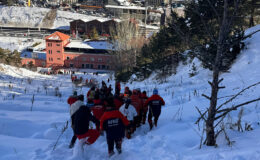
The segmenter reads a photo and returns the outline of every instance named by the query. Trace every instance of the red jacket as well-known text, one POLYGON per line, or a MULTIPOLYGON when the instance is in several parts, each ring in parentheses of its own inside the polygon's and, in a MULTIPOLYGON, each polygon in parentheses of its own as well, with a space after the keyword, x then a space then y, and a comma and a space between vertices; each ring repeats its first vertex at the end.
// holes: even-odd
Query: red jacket
POLYGON ((142 107, 143 111, 146 112, 147 112, 148 108, 148 106, 145 106, 145 103, 148 98, 147 95, 142 93, 141 95, 142 107))
POLYGON ((95 117, 96 118, 99 120, 101 119, 102 115, 103 115, 105 110, 103 105, 102 104, 100 99, 94 99, 93 102, 94 102, 94 106, 90 108, 92 109, 91 110, 93 114, 95 117))
POLYGON ((139 115, 141 107, 142 107, 142 101, 139 96, 140 95, 134 94, 131 96, 131 103, 135 108, 137 112, 138 116, 139 115))
POLYGON ((67 103, 70 105, 71 105, 78 100, 77 97, 78 96, 71 96, 67 99, 67 103))
POLYGON ((121 99, 115 98, 114 97, 114 102, 116 110, 120 110, 118 109, 124 104, 123 101, 119 100, 121 99))
POLYGON ((119 138, 123 138, 125 134, 125 127, 129 125, 129 121, 127 119, 120 111, 116 110, 111 110, 113 111, 109 111, 105 112, 101 118, 100 123, 100 129, 106 131, 106 135, 107 139, 109 139, 114 140, 119 138))
POLYGON ((165 105, 165 101, 162 99, 163 98, 158 95, 152 95, 151 97, 146 100, 144 106, 146 106, 147 107, 149 103, 150 102, 154 100, 160 100, 162 103, 162 105, 165 105))

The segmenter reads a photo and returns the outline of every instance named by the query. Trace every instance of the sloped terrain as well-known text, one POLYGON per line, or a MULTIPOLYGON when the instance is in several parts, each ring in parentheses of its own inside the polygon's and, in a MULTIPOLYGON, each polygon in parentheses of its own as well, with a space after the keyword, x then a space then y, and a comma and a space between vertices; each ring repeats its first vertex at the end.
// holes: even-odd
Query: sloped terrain
MULTIPOLYGON (((200 95, 203 94, 210 95, 210 87, 206 82, 211 79, 211 71, 201 68, 200 63, 197 59, 193 59, 191 64, 185 65, 179 65, 177 74, 167 78, 164 83, 160 83, 155 79, 156 75, 151 76, 149 79, 141 82, 130 82, 126 84, 122 84, 121 89, 128 85, 130 89, 139 88, 147 91, 150 96, 154 87, 159 88, 159 93, 167 103, 162 109, 162 113, 158 123, 158 127, 150 131, 147 123, 140 127, 134 134, 132 139, 124 139, 123 146, 123 153, 120 155, 117 154, 110 159, 114 160, 118 159, 131 160, 207 160, 260 160, 260 142, 259 138, 260 130, 260 108, 259 103, 254 103, 243 107, 242 125, 243 129, 246 123, 251 125, 253 130, 249 131, 239 132, 235 126, 233 129, 226 128, 227 134, 233 143, 232 147, 228 146, 224 133, 220 134, 217 140, 218 148, 203 146, 199 150, 200 138, 202 131, 194 124, 199 116, 195 108, 195 105, 203 111, 209 106, 209 101, 200 95), (191 70, 193 62, 197 68, 195 76, 190 77, 191 70)), ((73 157, 73 151, 68 146, 73 133, 69 126, 61 136, 62 128, 66 127, 66 121, 69 121, 69 107, 65 101, 75 88, 79 94, 86 94, 89 88, 77 88, 71 83, 69 75, 46 76, 22 69, 18 69, 4 65, 0 65, 0 147, 0 159, 17 160, 62 160, 81 159, 78 157, 73 157), (62 97, 55 97, 55 88, 58 87, 62 97), (62 136, 57 143, 57 138, 62 136), (34 103, 31 102, 34 96, 34 103)), ((260 81, 260 71, 259 67, 260 57, 260 33, 258 33, 245 41, 246 45, 246 49, 239 55, 229 72, 221 75, 224 79, 221 85, 226 86, 226 89, 221 90, 219 97, 227 97, 219 99, 219 104, 223 102, 229 97, 250 85, 260 81)), ((85 151, 82 159, 97 160, 108 159, 105 136, 101 136, 93 145, 84 147, 85 151)), ((229 105, 236 104, 259 97, 260 93, 260 86, 256 86, 245 92, 229 105)), ((93 75, 76 73, 84 78, 96 78, 100 84, 102 80, 106 81, 109 76, 105 74, 93 75)), ((234 124, 237 120, 240 109, 231 113, 225 121, 234 124)), ((247 34, 256 29, 260 29, 259 25, 248 30, 247 34)), ((112 79, 109 84, 114 88, 115 81, 112 79)))

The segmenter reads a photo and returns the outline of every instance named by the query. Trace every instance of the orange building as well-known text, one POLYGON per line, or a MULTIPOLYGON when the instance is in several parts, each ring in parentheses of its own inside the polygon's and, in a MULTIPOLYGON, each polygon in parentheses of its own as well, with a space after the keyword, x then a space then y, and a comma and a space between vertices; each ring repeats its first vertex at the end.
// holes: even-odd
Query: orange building
POLYGON ((110 54, 114 50, 112 45, 106 41, 70 41, 69 36, 60 32, 56 32, 45 38, 46 42, 46 66, 49 67, 73 68, 90 69, 96 69, 109 70, 113 68, 112 64, 112 60, 113 56, 110 54))

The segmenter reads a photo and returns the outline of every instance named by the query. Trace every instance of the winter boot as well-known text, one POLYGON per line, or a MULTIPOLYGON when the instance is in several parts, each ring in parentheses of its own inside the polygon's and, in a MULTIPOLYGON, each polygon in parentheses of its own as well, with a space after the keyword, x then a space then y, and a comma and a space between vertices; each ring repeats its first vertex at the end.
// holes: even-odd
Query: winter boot
POLYGON ((113 156, 115 153, 114 151, 110 151, 109 154, 109 158, 113 156))
POLYGON ((116 142, 116 148, 118 152, 118 154, 121 154, 122 152, 122 140, 120 140, 116 142))

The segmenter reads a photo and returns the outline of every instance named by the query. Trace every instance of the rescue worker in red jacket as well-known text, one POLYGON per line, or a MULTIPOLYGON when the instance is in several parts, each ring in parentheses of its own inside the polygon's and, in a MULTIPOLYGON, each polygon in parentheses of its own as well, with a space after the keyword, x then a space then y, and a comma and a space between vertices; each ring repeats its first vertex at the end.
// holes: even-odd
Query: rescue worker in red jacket
POLYGON ((132 93, 130 89, 128 89, 130 88, 126 86, 125 89, 124 94, 124 98, 127 99, 132 95, 132 93))
POLYGON ((71 96, 67 99, 67 103, 71 106, 72 104, 78 100, 77 97, 77 91, 74 91, 72 96, 71 96))
POLYGON ((153 124, 156 128, 157 127, 157 123, 160 115, 161 113, 161 106, 164 105, 165 105, 165 103, 163 99, 163 98, 158 95, 158 89, 156 88, 154 88, 153 93, 153 95, 149 98, 146 100, 145 105, 145 106, 149 106, 148 120, 150 128, 150 131, 153 127, 153 124), (152 119, 154 116, 154 124, 152 120, 152 119))
POLYGON ((96 118, 99 120, 100 120, 105 110, 104 106, 100 98, 99 99, 99 95, 96 91, 95 96, 93 101, 94 105, 95 106, 91 107, 91 110, 93 114, 95 117, 96 118))
POLYGON ((79 152, 73 154, 82 155, 83 153, 83 146, 84 144, 88 144, 89 145, 94 143, 100 135, 99 130, 99 126, 100 122, 91 114, 89 107, 85 106, 83 100, 84 102, 84 97, 83 95, 79 95, 78 98, 79 100, 74 103, 71 107, 70 113, 72 118, 72 122, 74 125, 74 132, 77 137, 79 140, 78 144, 77 142, 78 147, 75 149, 74 148, 74 152, 79 152), (96 124, 97 128, 95 129, 89 129, 89 123, 90 121, 94 122, 96 124))
POLYGON ((122 150, 122 141, 125 135, 125 129, 129 124, 129 122, 125 116, 119 111, 115 109, 113 98, 110 98, 106 100, 106 111, 101 118, 100 123, 100 129, 106 131, 106 136, 108 147, 108 153, 110 158, 114 153, 115 155, 114 149, 114 145, 116 145, 116 148, 119 154, 121 154, 122 150))
MULTIPOLYGON (((71 105, 77 101, 78 99, 77 95, 77 91, 74 91, 72 96, 70 96, 67 100, 67 102, 70 106, 71 108, 71 105)), ((69 148, 73 148, 77 138, 75 134, 74 134, 72 138, 70 143, 69 148)), ((71 126, 73 130, 74 131, 73 127, 74 129, 74 126, 71 122, 71 126)))
POLYGON ((148 99, 147 94, 146 96, 146 91, 143 91, 141 94, 142 105, 141 112, 141 123, 144 124, 145 124, 146 120, 147 113, 148 109, 148 108, 149 107, 144 105, 146 100, 148 99))
POLYGON ((132 94, 133 93, 131 97, 130 96, 131 102, 131 106, 132 104, 135 108, 137 112, 137 115, 134 119, 134 123, 136 127, 140 127, 141 119, 141 113, 140 111, 142 106, 142 102, 140 96, 139 97, 138 92, 137 90, 133 90, 132 94))

